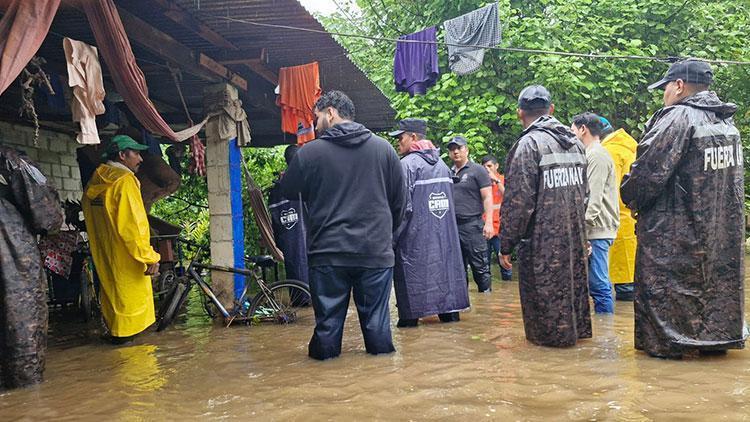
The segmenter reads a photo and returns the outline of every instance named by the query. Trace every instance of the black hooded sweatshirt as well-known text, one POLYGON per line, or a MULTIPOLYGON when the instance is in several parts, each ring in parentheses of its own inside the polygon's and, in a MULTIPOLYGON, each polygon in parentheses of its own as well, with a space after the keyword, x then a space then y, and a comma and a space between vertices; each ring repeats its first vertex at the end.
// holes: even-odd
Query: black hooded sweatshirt
POLYGON ((359 123, 345 122, 327 129, 320 138, 306 144, 300 148, 281 181, 282 192, 288 198, 296 198, 299 193, 307 205, 309 214, 308 251, 309 266, 345 266, 371 268, 386 268, 394 266, 394 254, 392 246, 393 233, 401 222, 405 205, 405 185, 399 158, 392 146, 359 123))

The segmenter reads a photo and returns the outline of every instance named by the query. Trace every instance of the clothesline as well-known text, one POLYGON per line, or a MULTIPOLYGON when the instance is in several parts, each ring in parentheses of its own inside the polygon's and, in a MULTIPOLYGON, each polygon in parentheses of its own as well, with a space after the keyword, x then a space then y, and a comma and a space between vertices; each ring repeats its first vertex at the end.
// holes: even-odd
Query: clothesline
MULTIPOLYGON (((164 63, 160 63, 145 59, 139 58, 135 58, 139 62, 148 64, 161 67, 167 70, 172 70, 172 69, 168 64, 164 63)), ((57 37, 61 39, 61 40, 67 37, 67 36, 49 29, 48 33, 57 37)))
POLYGON ((405 40, 394 38, 336 32, 284 25, 264 23, 201 12, 204 15, 228 21, 263 27, 292 30, 344 37, 366 39, 383 42, 400 43, 434 44, 443 46, 462 47, 473 47, 491 50, 516 53, 552 55, 593 59, 616 60, 641 60, 663 62, 674 62, 686 59, 693 59, 715 64, 750 66, 750 61, 739 61, 719 59, 709 59, 697 57, 681 57, 671 56, 665 57, 637 55, 624 55, 593 53, 569 52, 564 51, 492 46, 464 44, 456 44, 438 41, 405 40))

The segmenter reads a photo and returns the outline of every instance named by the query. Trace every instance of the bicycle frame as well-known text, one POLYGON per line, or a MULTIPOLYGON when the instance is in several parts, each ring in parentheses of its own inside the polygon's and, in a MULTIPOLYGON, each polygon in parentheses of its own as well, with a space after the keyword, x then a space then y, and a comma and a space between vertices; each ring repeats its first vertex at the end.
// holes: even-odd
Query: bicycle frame
MULTIPOLYGON (((197 271, 191 266, 188 270, 189 275, 189 279, 191 279, 200 287, 204 294, 206 294, 222 315, 225 319, 233 317, 231 315, 221 303, 216 296, 210 286, 205 282, 197 271)), ((204 267, 202 265, 196 264, 195 267, 202 268, 204 267)))
POLYGON ((216 307, 224 318, 228 328, 238 316, 245 317, 242 313, 243 309, 243 301, 252 299, 248 297, 248 291, 254 280, 260 289, 260 291, 268 300, 274 311, 282 311, 282 307, 278 304, 270 290, 263 279, 258 274, 259 267, 254 265, 251 269, 243 269, 214 265, 210 265, 197 262, 201 255, 205 247, 188 241, 183 241, 183 243, 196 247, 197 251, 194 257, 190 262, 186 270, 187 274, 188 285, 186 291, 187 293, 192 287, 192 282, 196 282, 202 291, 216 307), (201 277, 201 270, 209 270, 242 275, 247 278, 242 294, 239 299, 234 299, 234 308, 231 313, 226 309, 218 299, 210 285, 201 277))

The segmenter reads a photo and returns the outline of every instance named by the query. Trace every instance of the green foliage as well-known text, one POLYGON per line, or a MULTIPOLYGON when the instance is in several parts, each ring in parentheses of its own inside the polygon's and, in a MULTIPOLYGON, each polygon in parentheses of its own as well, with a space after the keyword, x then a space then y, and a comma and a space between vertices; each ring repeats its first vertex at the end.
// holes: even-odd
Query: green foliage
MULTIPOLYGON (((483 67, 472 75, 458 76, 449 72, 446 47, 438 46, 442 75, 437 85, 424 96, 412 97, 394 90, 392 69, 395 43, 338 36, 339 42, 351 51, 351 57, 390 98, 399 117, 421 117, 429 120, 429 138, 440 142, 459 132, 467 136, 472 156, 476 159, 487 151, 503 157, 522 130, 516 118, 517 94, 528 84, 543 84, 552 92, 557 118, 566 123, 574 115, 587 110, 606 116, 615 127, 622 127, 638 138, 649 116, 662 106, 661 92, 647 92, 648 84, 660 78, 668 67, 667 63, 642 60, 605 60, 495 51, 487 51, 483 67)), ((502 47, 640 56, 717 58, 750 62, 747 35, 750 31, 750 0, 717 0, 706 2, 687 0, 624 0, 613 2, 593 0, 499 0, 499 7, 503 31, 502 47)), ((436 25, 490 3, 480 0, 356 0, 356 7, 340 0, 342 12, 321 19, 328 30, 392 38, 436 25)), ((735 119, 748 147, 750 140, 750 66, 714 65, 716 80, 714 88, 723 100, 737 103, 741 107, 735 119)), ((437 40, 444 40, 440 29, 437 40)))
MULTIPOLYGON (((182 228, 182 236, 192 241, 205 244, 210 240, 209 229, 209 217, 207 197, 207 186, 205 178, 191 175, 183 171, 181 187, 175 195, 158 202, 152 207, 152 214, 182 228)), ((264 192, 271 187, 273 182, 285 167, 283 153, 285 146, 271 148, 253 148, 243 149, 243 156, 254 179, 264 192)), ((245 189, 243 191, 245 234, 245 249, 247 254, 260 254, 259 239, 259 231, 254 221, 245 189)), ((187 158, 183 164, 183 168, 187 169, 187 158)), ((243 188, 245 186, 243 177, 243 188)))
POLYGON ((182 228, 181 236, 196 243, 207 243, 209 239, 209 218, 207 198, 207 188, 205 179, 194 175, 190 175, 187 171, 187 158, 183 163, 183 171, 180 189, 175 195, 156 202, 151 209, 151 214, 182 228))
MULTIPOLYGON (((552 92, 558 118, 565 123, 582 111, 592 111, 605 116, 617 127, 622 127, 638 138, 647 120, 662 104, 660 92, 647 92, 647 85, 661 77, 668 67, 667 63, 642 60, 604 60, 509 52, 487 51, 483 67, 474 74, 460 77, 448 71, 446 47, 438 46, 442 75, 437 85, 424 96, 412 97, 395 91, 393 84, 393 57, 395 42, 337 36, 338 41, 350 51, 350 57, 390 99, 399 117, 422 117, 429 121, 429 137, 440 144, 456 133, 468 137, 472 156, 477 159, 487 152, 495 153, 501 160, 522 131, 516 117, 517 94, 528 84, 543 84, 552 92)), ((750 32, 750 0, 625 0, 605 2, 597 0, 499 0, 499 9, 504 32, 501 46, 535 49, 622 55, 717 58, 750 62, 747 36, 750 32)), ((341 10, 337 15, 318 17, 329 31, 379 37, 393 38, 435 25, 490 3, 482 0, 337 0, 341 10)), ((177 195, 154 205, 154 213, 183 227, 187 236, 200 241, 208 240, 208 217, 205 180, 186 175, 177 195)), ((724 100, 737 103, 740 107, 735 119, 746 147, 750 147, 750 66, 714 65, 716 80, 714 88, 724 100)), ((247 149, 244 153, 254 178, 263 189, 268 189, 283 167, 283 146, 272 149, 247 149)), ((245 215, 247 253, 258 253, 258 232, 247 206, 245 215)), ((440 28, 437 39, 444 39, 440 28)))

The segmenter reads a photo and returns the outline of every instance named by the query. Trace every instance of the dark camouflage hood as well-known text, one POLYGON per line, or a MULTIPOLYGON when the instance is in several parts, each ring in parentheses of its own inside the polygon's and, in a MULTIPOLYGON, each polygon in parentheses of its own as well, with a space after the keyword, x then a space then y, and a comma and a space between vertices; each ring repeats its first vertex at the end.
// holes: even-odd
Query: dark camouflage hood
POLYGON ((686 98, 677 104, 689 106, 698 109, 708 111, 715 113, 716 117, 720 119, 727 119, 733 116, 736 113, 738 106, 732 103, 725 103, 720 100, 715 92, 709 91, 703 91, 686 98))
POLYGON ((580 143, 568 127, 564 125, 552 116, 547 115, 541 117, 534 122, 523 132, 522 136, 528 133, 536 130, 548 133, 564 150, 569 150, 572 146, 580 143))

